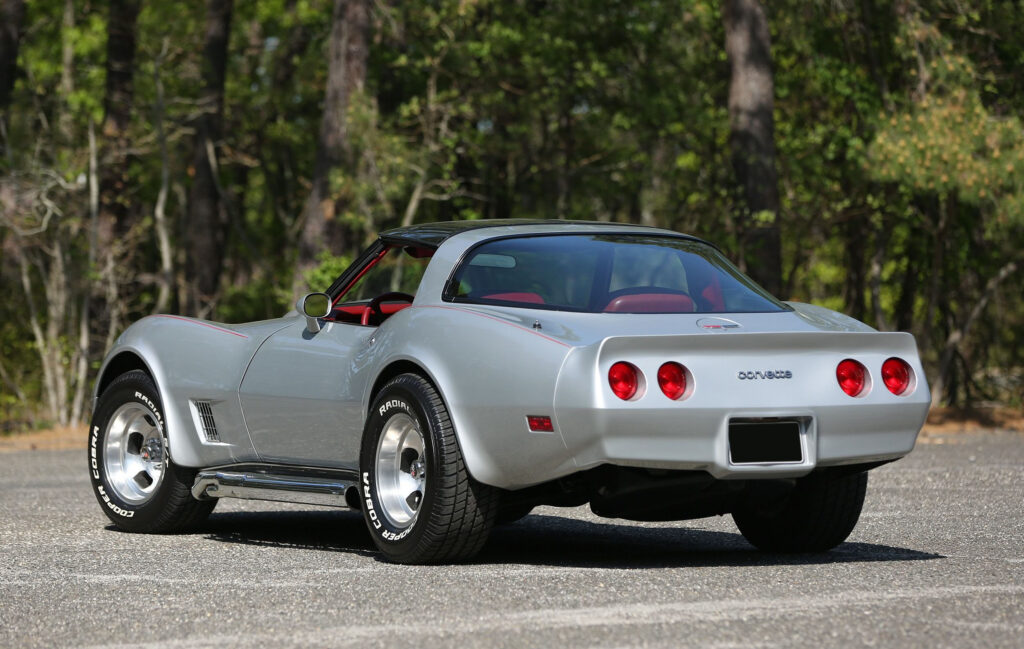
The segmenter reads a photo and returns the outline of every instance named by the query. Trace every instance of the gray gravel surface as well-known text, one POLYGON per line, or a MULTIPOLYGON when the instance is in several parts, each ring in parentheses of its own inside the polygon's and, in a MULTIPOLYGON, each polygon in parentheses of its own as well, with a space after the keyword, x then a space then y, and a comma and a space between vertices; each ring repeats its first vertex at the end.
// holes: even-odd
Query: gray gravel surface
POLYGON ((862 520, 847 543, 824 555, 776 556, 757 553, 741 538, 729 518, 658 524, 636 524, 597 518, 586 509, 539 508, 523 521, 497 529, 479 559, 469 566, 405 567, 381 562, 357 513, 244 501, 223 501, 200 533, 154 536, 120 533, 108 525, 89 487, 83 452, 25 452, 0 455, 0 647, 544 647, 851 647, 1024 647, 1024 435, 992 433, 954 435, 922 444, 907 458, 872 472, 862 520))

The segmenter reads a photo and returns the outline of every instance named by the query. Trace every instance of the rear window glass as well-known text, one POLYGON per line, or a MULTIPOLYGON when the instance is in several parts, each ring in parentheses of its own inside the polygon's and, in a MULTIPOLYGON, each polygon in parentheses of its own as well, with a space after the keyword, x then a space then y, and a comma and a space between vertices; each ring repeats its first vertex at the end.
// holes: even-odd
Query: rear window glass
POLYGON ((679 237, 623 234, 596 234, 592 235, 546 235, 503 239, 487 242, 474 248, 454 274, 446 292, 446 298, 453 301, 587 312, 653 313, 698 313, 775 312, 789 309, 738 270, 720 253, 709 245, 679 237))

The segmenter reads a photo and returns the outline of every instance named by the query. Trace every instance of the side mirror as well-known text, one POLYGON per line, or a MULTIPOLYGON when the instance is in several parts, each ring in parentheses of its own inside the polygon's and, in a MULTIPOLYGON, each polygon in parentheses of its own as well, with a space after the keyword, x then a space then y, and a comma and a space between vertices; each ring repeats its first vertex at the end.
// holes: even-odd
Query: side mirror
POLYGON ((325 293, 310 293, 299 299, 296 305, 296 310, 306 317, 307 327, 308 331, 313 334, 318 333, 321 329, 319 319, 327 316, 331 311, 331 301, 329 296, 325 293))

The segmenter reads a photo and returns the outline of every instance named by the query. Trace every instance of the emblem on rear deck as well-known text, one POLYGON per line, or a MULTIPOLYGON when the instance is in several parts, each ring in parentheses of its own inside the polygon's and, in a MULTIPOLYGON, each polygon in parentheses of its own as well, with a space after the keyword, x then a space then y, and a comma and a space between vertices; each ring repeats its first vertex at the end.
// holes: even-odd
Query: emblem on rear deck
POLYGON ((708 318, 703 318, 697 321, 697 326, 703 329, 711 331, 724 331, 741 328, 740 324, 727 319, 716 317, 710 317, 708 318))
POLYGON ((754 370, 752 371, 739 371, 737 376, 741 380, 776 379, 790 379, 794 376, 790 370, 754 370))

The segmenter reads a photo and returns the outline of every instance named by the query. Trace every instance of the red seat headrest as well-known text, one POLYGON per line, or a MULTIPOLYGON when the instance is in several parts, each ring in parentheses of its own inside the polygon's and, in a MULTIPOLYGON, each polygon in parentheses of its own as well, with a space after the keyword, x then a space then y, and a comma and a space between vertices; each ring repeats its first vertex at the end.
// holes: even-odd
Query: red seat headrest
POLYGON ((517 302, 541 304, 545 304, 544 299, 538 294, 530 292, 508 292, 506 293, 500 293, 481 296, 482 299, 488 299, 517 302))
POLYGON ((649 313, 678 313, 695 312, 694 302, 689 296, 678 294, 648 293, 624 295, 612 299, 604 309, 604 312, 649 313))

